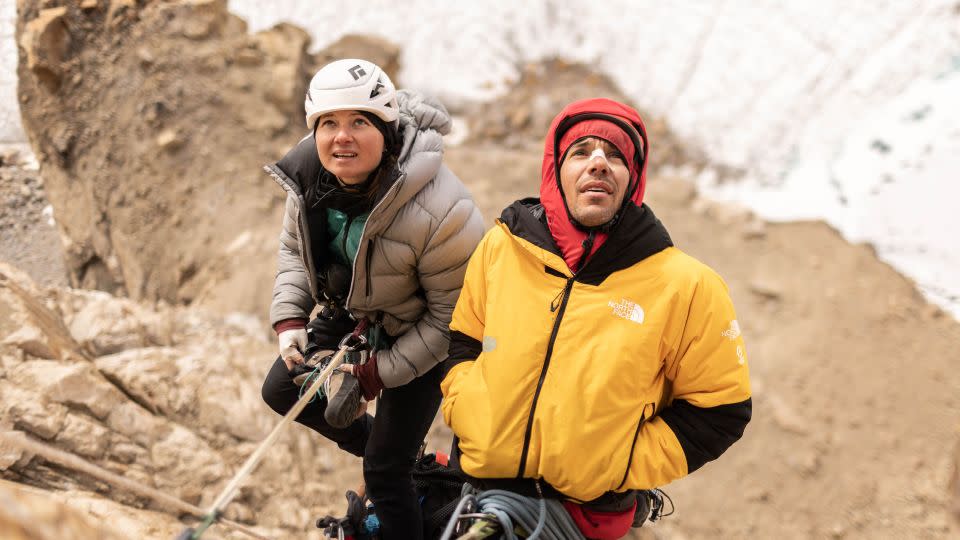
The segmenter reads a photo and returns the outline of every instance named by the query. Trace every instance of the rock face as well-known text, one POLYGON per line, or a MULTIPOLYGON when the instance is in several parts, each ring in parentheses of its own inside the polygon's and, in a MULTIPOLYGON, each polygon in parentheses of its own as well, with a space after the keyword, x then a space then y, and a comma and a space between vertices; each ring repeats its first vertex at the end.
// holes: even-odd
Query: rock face
POLYGON ((349 36, 315 58, 305 52, 310 40, 305 31, 286 23, 250 36, 243 21, 227 12, 225 0, 200 0, 164 2, 22 2, 18 4, 19 95, 25 131, 43 166, 42 172, 65 247, 66 264, 72 285, 127 295, 133 299, 162 300, 172 303, 204 302, 214 308, 264 313, 269 300, 284 192, 260 169, 265 163, 277 159, 305 133, 302 108, 305 85, 319 63, 334 55, 365 55, 397 69, 397 48, 375 40, 349 36), (251 262, 238 272, 236 261, 241 255, 251 262))
MULTIPOLYGON (((278 419, 261 401, 258 387, 274 353, 274 345, 239 317, 215 317, 195 308, 151 307, 100 292, 39 288, 15 269, 0 262, 0 431, 15 431, 192 504, 206 507, 278 419)), ((354 483, 335 447, 298 427, 286 434, 238 497, 227 514, 235 519, 251 521, 272 534, 304 533, 310 519, 339 505, 339 490, 354 483), (316 482, 328 466, 327 484, 316 482)), ((86 494, 87 500, 110 499, 135 514, 155 504, 6 445, 0 445, 0 478, 44 488, 86 494)), ((169 527, 176 526, 175 518, 145 511, 143 519, 169 527)), ((0 512, 0 532, 9 515, 0 512)), ((141 537, 126 528, 127 537, 141 537)))
POLYGON ((13 483, 0 481, 0 537, 9 540, 83 540, 87 539, 110 540, 121 540, 125 537, 104 523, 94 523, 88 515, 63 503, 54 496, 13 483))

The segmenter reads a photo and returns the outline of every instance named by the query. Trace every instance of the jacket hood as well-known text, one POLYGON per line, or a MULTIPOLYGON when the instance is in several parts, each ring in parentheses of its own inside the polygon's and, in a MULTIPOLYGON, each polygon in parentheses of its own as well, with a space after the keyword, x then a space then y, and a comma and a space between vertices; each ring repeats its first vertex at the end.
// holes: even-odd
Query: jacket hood
MULTIPOLYGON (((574 102, 566 106, 553 120, 545 138, 541 175, 540 198, 545 210, 548 226, 568 265, 574 271, 583 254, 587 232, 579 228, 572 222, 560 188, 558 144, 563 135, 579 119, 600 118, 631 125, 639 136, 642 153, 642 160, 637 178, 631 177, 630 190, 615 220, 619 218, 626 205, 631 202, 638 207, 642 205, 646 182, 646 171, 650 151, 646 131, 639 113, 631 107, 607 98, 593 98, 574 102)), ((593 232, 594 238, 590 256, 607 240, 608 232, 593 232)))

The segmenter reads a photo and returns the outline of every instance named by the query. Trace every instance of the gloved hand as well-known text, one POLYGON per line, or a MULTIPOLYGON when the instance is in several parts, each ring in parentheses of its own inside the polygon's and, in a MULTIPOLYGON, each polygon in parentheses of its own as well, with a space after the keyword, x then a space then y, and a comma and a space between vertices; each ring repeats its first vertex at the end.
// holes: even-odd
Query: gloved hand
POLYGON ((288 370, 292 370, 295 365, 303 363, 304 360, 302 352, 306 349, 308 341, 306 328, 295 328, 282 331, 278 335, 279 352, 281 357, 286 365, 288 370))
POLYGON ((366 363, 360 365, 346 364, 339 366, 340 370, 354 375, 359 380, 363 396, 366 401, 371 401, 376 398, 379 392, 385 387, 378 373, 376 356, 371 356, 366 363))

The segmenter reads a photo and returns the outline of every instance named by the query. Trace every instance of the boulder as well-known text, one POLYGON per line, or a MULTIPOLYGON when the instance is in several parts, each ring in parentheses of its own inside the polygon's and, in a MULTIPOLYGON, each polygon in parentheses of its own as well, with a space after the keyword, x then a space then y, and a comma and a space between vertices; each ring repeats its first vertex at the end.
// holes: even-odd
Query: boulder
POLYGON ((67 7, 58 7, 40 10, 36 17, 25 23, 19 41, 20 47, 25 51, 26 59, 26 68, 38 79, 45 91, 54 92, 59 88, 63 74, 62 64, 70 47, 70 37, 65 18, 67 7))
POLYGON ((18 484, 0 480, 0 536, 6 540, 122 540, 130 537, 121 534, 108 525, 106 521, 100 521, 82 511, 73 508, 53 495, 18 484))
POLYGON ((70 335, 58 313, 43 300, 43 294, 25 274, 0 261, 0 343, 19 349, 32 357, 51 359, 67 358, 78 355, 80 349, 70 335))

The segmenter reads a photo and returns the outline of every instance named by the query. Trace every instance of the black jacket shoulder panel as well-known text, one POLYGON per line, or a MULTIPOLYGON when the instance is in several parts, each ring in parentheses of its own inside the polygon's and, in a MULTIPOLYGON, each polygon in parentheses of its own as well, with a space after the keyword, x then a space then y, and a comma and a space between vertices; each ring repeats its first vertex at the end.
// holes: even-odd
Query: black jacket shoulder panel
MULTIPOLYGON (((625 207, 622 217, 603 245, 592 256, 577 275, 577 281, 592 285, 599 285, 611 274, 626 268, 673 245, 667 230, 646 203, 639 207, 631 202, 625 207)), ((545 250, 562 257, 562 253, 551 235, 542 206, 538 198, 526 198, 515 202, 502 211, 501 219, 514 235, 524 239, 545 250)))
POLYGON ((311 135, 302 140, 274 165, 299 186, 302 193, 308 182, 312 181, 318 177, 322 169, 313 136, 311 135))
POLYGON ((512 234, 524 239, 545 250, 562 257, 560 250, 553 238, 547 225, 545 212, 538 198, 531 197, 516 201, 502 211, 500 219, 510 230, 512 234))

